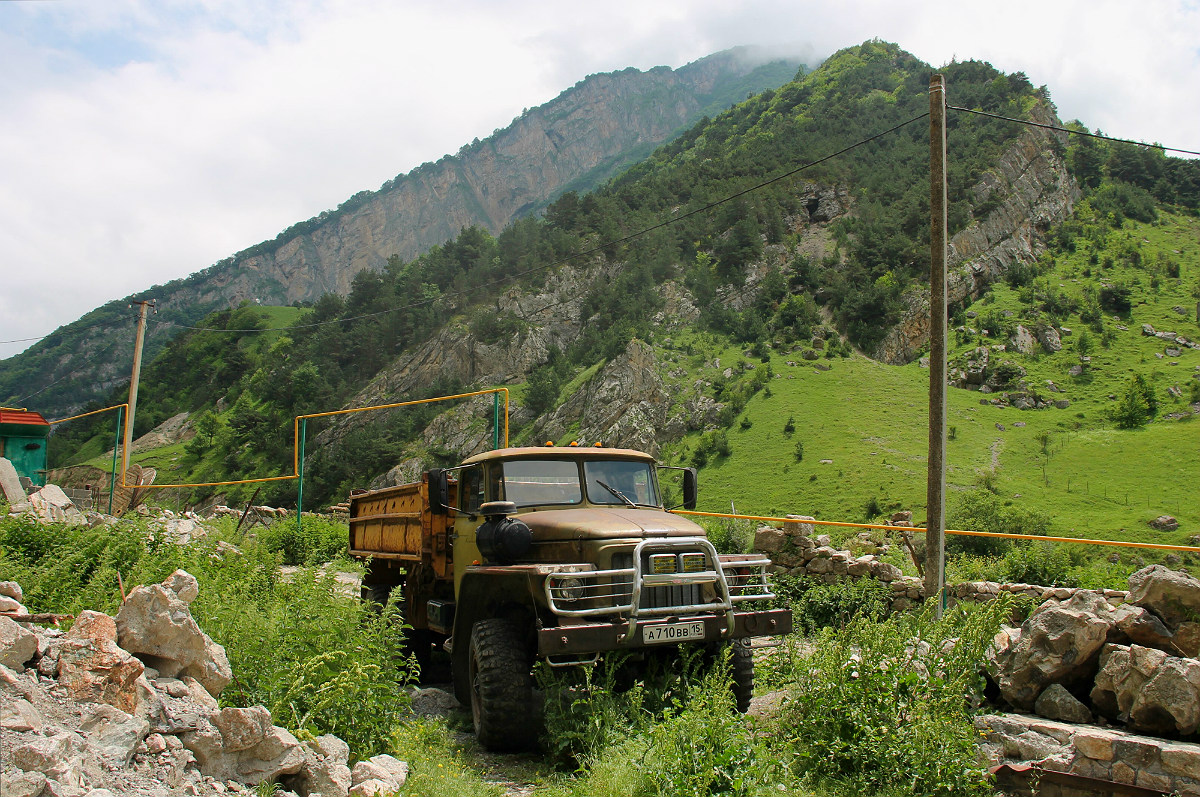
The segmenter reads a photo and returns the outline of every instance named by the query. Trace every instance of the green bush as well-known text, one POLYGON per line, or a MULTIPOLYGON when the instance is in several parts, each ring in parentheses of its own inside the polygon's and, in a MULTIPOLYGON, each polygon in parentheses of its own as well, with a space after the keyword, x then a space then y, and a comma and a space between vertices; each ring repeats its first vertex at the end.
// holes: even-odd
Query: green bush
POLYGON ((859 618, 881 620, 888 612, 891 594, 890 586, 875 579, 864 578, 827 584, 811 576, 776 576, 776 591, 784 605, 792 609, 794 625, 802 634, 810 635, 828 627, 840 628, 859 618))
POLYGON ((346 557, 348 553, 348 531, 346 523, 321 517, 311 517, 306 516, 300 525, 291 517, 278 520, 267 529, 257 528, 255 532, 259 538, 269 549, 280 553, 284 565, 316 565, 346 557))
POLYGON ((795 785, 780 755, 769 742, 783 740, 783 735, 758 733, 733 710, 729 667, 724 655, 712 667, 699 647, 680 662, 672 656, 627 689, 619 689, 620 677, 607 670, 566 673, 542 670, 539 678, 547 698, 547 747, 562 760, 578 761, 578 778, 554 794, 654 797, 661 795, 759 795, 795 785))
POLYGON ((1005 580, 1014 583, 1027 583, 1048 586, 1078 586, 1077 580, 1072 573, 1074 563, 1070 552, 1065 545, 1057 543, 1040 542, 1017 544, 1004 555, 1005 580))
MULTIPOLYGON (((952 505, 947 515, 947 526, 953 529, 997 533, 1035 535, 1042 536, 1048 534, 1051 527, 1050 518, 1038 512, 1010 505, 998 496, 986 489, 977 489, 961 493, 952 505)), ((947 535, 946 544, 947 554, 954 555, 966 553, 978 556, 1003 556, 1012 546, 1012 542, 1006 538, 981 537, 966 535, 947 535)))

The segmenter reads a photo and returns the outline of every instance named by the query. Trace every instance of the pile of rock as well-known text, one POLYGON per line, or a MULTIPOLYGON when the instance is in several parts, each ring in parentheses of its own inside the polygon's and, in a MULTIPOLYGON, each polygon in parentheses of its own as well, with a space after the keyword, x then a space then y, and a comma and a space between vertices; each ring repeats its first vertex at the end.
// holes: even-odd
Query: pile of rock
POLYGON ((1094 713, 1127 726, 1129 730, 1174 738, 1188 738, 1200 731, 1200 581, 1184 573, 1155 564, 1131 575, 1125 603, 1116 606, 1101 593, 1080 590, 1066 600, 1047 600, 1018 628, 1005 628, 996 637, 989 669, 1004 699, 1018 709, 1031 710, 1047 718, 1072 722, 1090 722, 1094 713))
MULTIPOLYGON (((190 795, 240 792, 263 782, 278 782, 302 796, 372 795, 402 787, 408 767, 386 755, 348 767, 349 747, 334 735, 299 742, 291 732, 274 724, 266 707, 220 707, 216 699, 233 677, 225 651, 198 628, 188 606, 199 594, 196 579, 181 569, 159 584, 134 588, 115 618, 92 610, 80 613, 68 632, 38 627, 0 615, 0 690, 3 694, 0 746, 5 797, 71 797, 115 795, 190 795)), ((9 581, 0 587, 11 613, 25 614, 19 587, 9 581)))
MULTIPOLYGON (((1200 343, 1192 341, 1174 332, 1157 330, 1150 324, 1147 323, 1142 325, 1142 336, 1154 337, 1167 342, 1168 346, 1172 348, 1187 348, 1200 349, 1200 343)), ((1177 352, 1174 356, 1179 356, 1177 352)))

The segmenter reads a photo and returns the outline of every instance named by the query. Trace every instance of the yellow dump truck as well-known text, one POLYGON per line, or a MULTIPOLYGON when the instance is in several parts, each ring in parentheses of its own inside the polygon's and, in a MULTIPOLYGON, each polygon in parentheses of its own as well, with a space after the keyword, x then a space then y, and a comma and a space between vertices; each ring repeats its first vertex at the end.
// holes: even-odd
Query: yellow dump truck
MULTIPOLYGON (((622 651, 629 660, 677 652, 682 645, 729 646, 738 710, 747 709, 755 679, 749 638, 789 634, 793 620, 788 609, 757 608, 774 597, 766 575, 770 561, 759 555, 720 555, 698 524, 664 509, 659 482, 660 467, 649 454, 627 449, 571 447, 506 448, 472 456, 453 469, 427 471, 417 483, 350 495, 350 554, 368 561, 362 588, 363 599, 384 603, 394 594, 412 628, 419 660, 435 646, 449 651, 456 696, 472 710, 477 737, 489 749, 517 749, 534 745, 540 716, 531 669, 537 660, 555 667, 594 663, 607 652, 622 651)), ((681 469, 684 507, 695 507, 697 473, 692 469, 681 469)))

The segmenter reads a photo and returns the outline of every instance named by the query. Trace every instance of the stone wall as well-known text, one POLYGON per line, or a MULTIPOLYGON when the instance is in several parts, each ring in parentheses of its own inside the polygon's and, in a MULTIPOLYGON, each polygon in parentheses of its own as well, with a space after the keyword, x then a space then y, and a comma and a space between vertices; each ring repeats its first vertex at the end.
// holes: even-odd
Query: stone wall
MULTIPOLYGON (((924 599, 923 578, 905 575, 896 565, 884 561, 880 558, 897 546, 912 548, 915 543, 901 531, 889 531, 881 542, 865 531, 849 541, 850 549, 835 549, 828 534, 816 535, 812 516, 788 515, 789 521, 780 528, 761 526, 755 533, 754 550, 771 558, 773 564, 770 570, 773 575, 806 576, 830 585, 869 577, 888 584, 892 592, 890 605, 893 611, 904 611, 920 605, 924 599)), ((1039 602, 1051 599, 1067 600, 1083 590, 1069 587, 1051 587, 1031 584, 978 581, 946 585, 948 605, 964 602, 983 602, 1005 593, 1039 602)), ((891 525, 901 529, 911 526, 911 512, 900 512, 892 516, 891 525)), ((1126 591, 1104 590, 1097 593, 1110 602, 1121 603, 1126 599, 1126 591)))
POLYGON ((974 724, 984 738, 980 750, 992 764, 1033 764, 1043 769, 1180 794, 1200 794, 1200 744, 1166 741, 1114 729, 1080 725, 1017 714, 994 714, 977 717, 974 724))

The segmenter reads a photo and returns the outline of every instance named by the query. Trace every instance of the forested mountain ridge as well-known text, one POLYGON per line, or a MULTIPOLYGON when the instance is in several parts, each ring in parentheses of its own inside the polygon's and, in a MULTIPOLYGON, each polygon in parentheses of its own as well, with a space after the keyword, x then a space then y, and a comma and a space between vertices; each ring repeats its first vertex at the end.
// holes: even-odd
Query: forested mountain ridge
POLYGON ((12 403, 25 397, 48 414, 62 416, 107 393, 130 371, 132 316, 126 306, 131 299, 154 298, 159 311, 149 329, 147 353, 154 356, 178 330, 164 322, 192 324, 212 311, 237 306, 241 301, 280 305, 311 301, 327 293, 348 293, 353 276, 363 268, 381 270, 393 255, 408 260, 473 225, 496 234, 516 218, 541 209, 562 191, 591 189, 707 113, 716 113, 760 90, 781 85, 803 68, 796 60, 772 59, 752 48, 734 48, 675 69, 659 67, 643 72, 632 68, 587 77, 545 105, 529 109, 507 127, 438 160, 386 181, 378 191, 361 191, 333 210, 283 230, 275 239, 258 244, 195 274, 102 306, 58 330, 23 353, 0 362, 0 402, 12 403))
MULTIPOLYGON (((870 42, 838 52, 814 72, 699 123, 612 182, 586 195, 569 192, 548 207, 544 219, 519 219, 495 237, 476 227, 410 261, 394 256, 382 271, 360 271, 346 297, 326 295, 287 334, 265 343, 259 335, 205 332, 179 337, 145 373, 138 433, 179 411, 193 413, 197 435, 171 466, 193 479, 276 474, 291 456, 290 420, 299 413, 390 402, 505 384, 513 388, 513 442, 577 438, 644 447, 698 465, 729 455, 725 429, 751 427, 743 410, 787 368, 809 360, 818 372, 857 350, 877 353, 905 318, 917 318, 928 261, 928 66, 889 43, 870 42), (889 133, 786 180, 767 181, 891 129, 889 133)), ((997 277, 1025 279, 1064 243, 1080 193, 1114 224, 1149 213, 1157 199, 1194 213, 1196 169, 1149 149, 1095 142, 1006 121, 960 114, 951 116, 951 228, 961 281, 952 312, 959 312, 997 277)), ((360 414, 312 427, 305 493, 317 500, 460 456, 490 443, 490 413, 475 405, 449 410, 430 404, 416 410, 360 414)), ((1047 91, 977 61, 945 66, 951 103, 1019 119, 1058 124, 1047 91)), ((249 307, 211 317, 205 325, 243 330, 261 310, 249 307)), ((900 362, 921 351, 920 329, 904 333, 900 362)), ((292 501, 294 486, 276 482, 269 500, 292 501)), ((88 439, 82 431, 62 437, 61 445, 88 439)))

